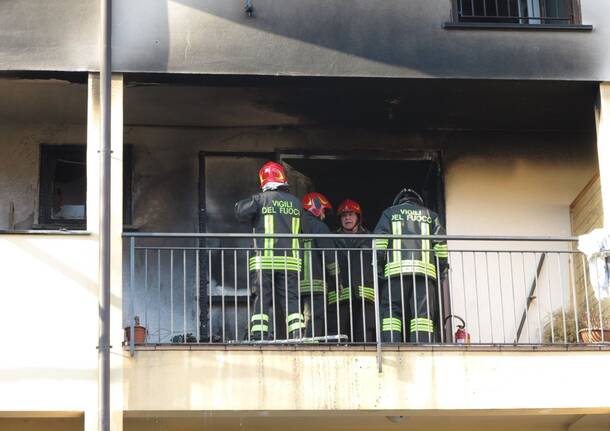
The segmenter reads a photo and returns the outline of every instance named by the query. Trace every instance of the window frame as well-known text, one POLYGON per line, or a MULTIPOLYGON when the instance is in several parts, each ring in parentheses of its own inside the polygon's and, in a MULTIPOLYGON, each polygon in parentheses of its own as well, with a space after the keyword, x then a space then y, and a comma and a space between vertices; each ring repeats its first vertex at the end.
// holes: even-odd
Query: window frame
MULTIPOLYGON (((57 220, 52 218, 53 196, 53 191, 52 189, 54 172, 52 168, 52 162, 57 160, 62 152, 78 152, 83 151, 86 164, 86 145, 82 144, 63 144, 59 145, 45 144, 41 144, 40 149, 39 184, 38 225, 35 227, 42 228, 83 230, 86 229, 86 211, 87 213, 86 198, 87 194, 85 189, 85 218, 81 220, 79 219, 65 219, 57 220)), ((85 166, 85 188, 87 180, 87 171, 85 166)))
MULTIPOLYGON (((75 219, 67 219, 55 220, 51 216, 53 201, 53 192, 52 188, 53 180, 53 171, 51 165, 52 158, 57 158, 57 154, 63 151, 82 151, 87 162, 87 144, 41 144, 40 149, 39 172, 39 192, 38 215, 38 224, 34 225, 35 229, 83 230, 85 230, 87 225, 87 190, 85 193, 85 218, 81 220, 75 219)), ((133 214, 132 201, 133 155, 133 145, 124 145, 123 152, 123 226, 129 226, 132 222, 133 214)), ((87 184, 87 169, 85 169, 85 184, 87 184)))
MULTIPOLYGON (((452 0, 452 22, 444 24, 446 28, 470 27, 477 28, 523 28, 530 29, 534 28, 549 29, 567 29, 590 30, 592 26, 582 25, 581 0, 566 0, 571 13, 572 19, 564 23, 531 23, 491 22, 484 20, 477 21, 473 20, 460 20, 459 9, 459 2, 465 0, 452 0)), ((547 0, 541 0, 543 3, 547 0)))

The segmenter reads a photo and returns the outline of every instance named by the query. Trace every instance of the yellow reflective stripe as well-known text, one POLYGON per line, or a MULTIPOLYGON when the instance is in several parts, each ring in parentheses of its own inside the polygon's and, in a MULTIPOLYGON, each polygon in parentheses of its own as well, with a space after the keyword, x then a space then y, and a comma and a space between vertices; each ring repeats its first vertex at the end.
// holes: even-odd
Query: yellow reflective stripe
POLYGON ((264 325, 258 324, 257 325, 253 325, 251 328, 251 334, 253 334, 256 332, 268 332, 269 328, 268 329, 268 325, 264 325))
POLYGON ((392 262, 385 265, 384 272, 385 277, 390 276, 404 274, 410 274, 412 273, 426 275, 432 278, 436 279, 436 266, 432 263, 427 263, 417 260, 404 260, 400 262, 392 262))
POLYGON ((375 300, 375 292, 373 288, 371 288, 364 286, 358 286, 358 290, 360 297, 373 301, 375 300))
POLYGON ((382 331, 402 331, 402 321, 398 318, 386 318, 382 319, 382 331))
MULTIPOLYGON (((399 262, 402 258, 402 250, 401 252, 402 244, 402 239, 392 239, 393 257, 393 262, 399 262)), ((393 221, 392 224, 392 234, 397 235, 402 235, 402 221, 393 221)))
POLYGON ((305 281, 302 283, 305 283, 311 279, 311 274, 310 267, 312 256, 311 248, 312 240, 304 240, 304 249, 305 247, 304 255, 303 270, 304 274, 303 276, 305 281))
POLYGON ((376 239, 375 238, 374 243, 375 248, 380 249, 387 249, 389 242, 389 240, 385 239, 376 239))
POLYGON ((289 322, 290 322, 296 319, 304 320, 304 318, 303 314, 299 313, 293 313, 287 316, 286 321, 289 322))
MULTIPOLYGON (((298 234, 300 229, 300 217, 293 217, 292 220, 292 234, 298 234)), ((293 257, 298 259, 299 255, 299 242, 298 238, 293 238, 292 241, 293 257)))
POLYGON ((249 263, 249 268, 251 271, 256 270, 288 270, 301 271, 301 263, 300 259, 289 256, 255 256, 250 258, 249 263))
MULTIPOLYGON (((428 239, 424 239, 426 240, 422 240, 422 261, 427 265, 430 261, 430 252, 429 254, 430 246, 430 240, 428 239)), ((430 231, 430 228, 428 223, 423 222, 419 225, 421 226, 421 231, 422 235, 429 235, 430 231)))
POLYGON ((447 244, 436 244, 434 247, 435 254, 440 258, 448 258, 448 248, 447 244))
POLYGON ((303 329, 306 327, 304 323, 302 322, 295 322, 295 323, 288 325, 288 332, 292 332, 298 329, 303 329))
MULTIPOLYGON (((272 214, 265 214, 264 217, 264 226, 265 234, 274 234, 274 219, 272 214)), ((270 256, 273 254, 274 238, 264 238, 264 256, 270 256)))
POLYGON ((410 332, 422 331, 427 332, 433 332, 434 325, 432 320, 427 318, 415 318, 410 320, 410 332))
POLYGON ((267 322, 269 321, 269 317, 268 315, 263 313, 264 314, 253 314, 251 318, 251 322, 258 321, 258 320, 267 322))
POLYGON ((313 279, 315 280, 301 280, 301 294, 305 293, 309 293, 313 291, 315 293, 323 293, 325 290, 325 286, 323 280, 313 279))

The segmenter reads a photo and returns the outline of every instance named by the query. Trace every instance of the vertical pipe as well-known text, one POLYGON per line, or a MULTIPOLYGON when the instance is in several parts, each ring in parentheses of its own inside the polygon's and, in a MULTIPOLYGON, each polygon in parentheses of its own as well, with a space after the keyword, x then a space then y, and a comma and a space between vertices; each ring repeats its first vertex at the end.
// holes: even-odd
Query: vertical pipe
POLYGON ((111 157, 111 74, 112 70, 111 55, 111 26, 112 0, 100 0, 100 6, 101 28, 100 41, 100 141, 101 145, 100 152, 101 157, 100 166, 99 240, 100 289, 98 302, 99 310, 99 341, 98 356, 99 374, 98 378, 99 400, 99 431, 109 431, 110 427, 110 292, 111 222, 110 218, 111 192, 111 157))

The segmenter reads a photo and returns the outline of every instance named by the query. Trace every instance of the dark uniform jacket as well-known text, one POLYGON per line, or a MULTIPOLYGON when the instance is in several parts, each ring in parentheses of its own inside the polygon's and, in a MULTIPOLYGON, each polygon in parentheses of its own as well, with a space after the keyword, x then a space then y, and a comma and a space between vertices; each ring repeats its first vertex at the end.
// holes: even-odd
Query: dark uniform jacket
MULTIPOLYGON (((242 222, 251 222, 255 233, 276 234, 301 234, 301 223, 303 210, 300 201, 287 191, 279 190, 272 190, 259 193, 249 198, 238 201, 235 205, 235 211, 237 219, 242 222)), ((257 238, 255 242, 257 250, 256 256, 250 257, 249 270, 282 270, 297 271, 301 269, 299 238, 257 238)))
MULTIPOLYGON (((340 282, 343 288, 339 292, 339 301, 344 301, 349 299, 350 294, 356 298, 363 298, 366 300, 374 302, 375 298, 373 283, 372 252, 371 253, 372 241, 370 238, 362 238, 359 234, 369 234, 370 232, 360 224, 356 233, 350 234, 346 237, 336 239, 336 246, 339 250, 338 252, 339 274, 340 282), (355 249, 353 250, 341 250, 342 249, 355 249)), ((336 303, 336 292, 329 292, 329 303, 336 303)), ((344 234, 343 230, 340 227, 335 233, 344 234)))
MULTIPOLYGON (((300 285, 301 294, 320 293, 324 294, 325 288, 325 281, 327 287, 332 285, 334 289, 337 268, 334 251, 335 245, 332 238, 312 238, 303 240, 304 253, 303 256, 303 268, 300 285), (326 265, 326 274, 323 270, 323 265, 326 265)), ((325 223, 307 211, 305 211, 303 218, 303 234, 331 234, 330 230, 325 223)))
MULTIPOLYGON (((433 279, 437 279, 438 275, 445 267, 448 254, 446 241, 441 241, 425 239, 404 240, 398 239, 376 239, 375 244, 377 249, 388 250, 380 253, 380 261, 385 263, 383 269, 385 277, 407 274, 413 274, 427 276, 433 279)), ((441 225, 437 214, 429 209, 411 202, 407 202, 387 208, 383 213, 373 233, 401 235, 445 235, 445 230, 441 225)))

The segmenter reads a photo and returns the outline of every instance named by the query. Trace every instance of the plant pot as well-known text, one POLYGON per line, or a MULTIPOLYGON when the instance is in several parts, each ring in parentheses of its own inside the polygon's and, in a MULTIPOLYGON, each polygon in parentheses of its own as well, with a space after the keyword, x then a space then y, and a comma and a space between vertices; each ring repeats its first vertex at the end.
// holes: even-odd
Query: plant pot
MULTIPOLYGON (((145 327, 138 325, 134 327, 134 344, 145 344, 147 332, 145 327)), ((125 330, 125 337, 128 344, 130 341, 131 331, 131 327, 126 327, 125 330)))
POLYGON ((606 343, 610 343, 610 329, 592 328, 585 328, 580 330, 579 331, 579 338, 581 342, 588 343, 599 343, 603 342, 606 343))

